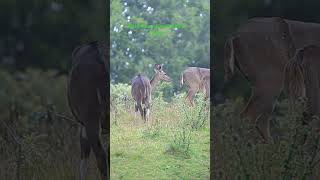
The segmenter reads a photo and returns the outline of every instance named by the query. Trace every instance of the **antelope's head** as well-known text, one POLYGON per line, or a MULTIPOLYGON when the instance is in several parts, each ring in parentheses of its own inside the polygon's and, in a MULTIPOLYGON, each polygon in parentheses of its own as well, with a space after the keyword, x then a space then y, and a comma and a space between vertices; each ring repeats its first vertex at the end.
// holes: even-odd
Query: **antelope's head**
POLYGON ((162 81, 171 82, 171 80, 170 76, 168 76, 166 72, 163 71, 163 64, 156 64, 154 68, 155 73, 156 71, 156 76, 158 76, 158 78, 162 81))

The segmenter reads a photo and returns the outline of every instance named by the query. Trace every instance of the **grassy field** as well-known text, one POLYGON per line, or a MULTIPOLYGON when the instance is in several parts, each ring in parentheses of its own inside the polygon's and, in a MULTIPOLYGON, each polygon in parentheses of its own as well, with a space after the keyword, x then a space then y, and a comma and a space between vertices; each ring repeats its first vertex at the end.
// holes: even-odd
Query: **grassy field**
MULTIPOLYGON (((209 179, 210 157, 210 141, 209 118, 209 113, 205 106, 204 102, 200 100, 197 107, 192 109, 184 104, 184 98, 185 94, 173 98, 173 102, 167 103, 160 97, 155 97, 151 111, 151 122, 146 125, 140 117, 134 118, 134 113, 133 108, 134 104, 132 100, 120 101, 115 100, 122 96, 121 94, 113 100, 111 111, 111 179, 144 179, 148 180, 157 179, 209 179)), ((128 87, 123 89, 124 95, 128 95, 128 87)))

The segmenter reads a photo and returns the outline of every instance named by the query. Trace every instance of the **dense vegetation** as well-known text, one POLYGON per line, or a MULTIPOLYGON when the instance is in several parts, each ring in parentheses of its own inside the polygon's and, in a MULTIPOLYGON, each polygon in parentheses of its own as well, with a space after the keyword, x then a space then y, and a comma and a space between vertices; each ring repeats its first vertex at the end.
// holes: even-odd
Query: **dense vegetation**
POLYGON ((306 104, 304 100, 299 101, 294 109, 290 110, 289 105, 287 100, 283 100, 277 104, 277 112, 273 121, 273 125, 271 129, 273 136, 273 143, 267 144, 257 143, 253 143, 253 137, 260 135, 255 131, 253 124, 248 123, 248 120, 240 118, 239 114, 243 107, 244 103, 242 98, 229 101, 214 108, 212 116, 214 120, 213 133, 214 141, 211 149, 214 153, 212 166, 212 177, 216 179, 280 179, 284 180, 295 179, 320 179, 319 171, 320 167, 320 135, 317 129, 309 125, 311 119, 302 115, 306 104))

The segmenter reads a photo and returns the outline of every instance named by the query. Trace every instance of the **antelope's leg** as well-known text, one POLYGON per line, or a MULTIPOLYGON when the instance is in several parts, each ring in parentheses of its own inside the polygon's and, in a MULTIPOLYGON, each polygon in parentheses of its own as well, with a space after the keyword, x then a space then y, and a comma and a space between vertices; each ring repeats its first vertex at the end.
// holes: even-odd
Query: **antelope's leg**
POLYGON ((107 160, 107 154, 103 148, 101 142, 100 138, 98 137, 99 139, 91 145, 93 145, 93 151, 95 155, 97 163, 97 165, 99 169, 103 180, 107 180, 109 176, 109 164, 107 160))
POLYGON ((110 122, 107 117, 107 116, 109 112, 107 112, 107 97, 105 89, 107 89, 107 88, 103 86, 105 86, 104 82, 102 88, 99 88, 103 90, 99 90, 98 88, 97 93, 97 94, 100 106, 100 114, 101 112, 100 119, 102 131, 102 134, 108 134, 109 132, 110 126, 110 122))
POLYGON ((99 123, 96 123, 96 118, 99 118, 92 113, 91 116, 91 124, 86 127, 87 132, 88 140, 89 141, 95 156, 97 164, 97 166, 100 172, 101 176, 101 177, 103 180, 107 180, 109 176, 109 163, 107 160, 107 154, 103 148, 99 134, 100 133, 99 128, 99 123))
POLYGON ((151 105, 150 102, 151 104, 151 100, 150 98, 148 102, 146 102, 145 107, 144 111, 145 109, 145 117, 147 122, 151 121, 150 120, 150 109, 151 105))
POLYGON ((276 91, 272 92, 271 90, 266 93, 265 94, 263 90, 260 91, 256 89, 253 89, 252 94, 246 107, 241 113, 241 117, 246 116, 249 118, 250 123, 253 123, 264 140, 267 143, 270 138, 270 119, 273 109, 273 103, 275 100, 278 94, 276 91))
POLYGON ((137 103, 135 103, 135 111, 134 116, 135 114, 135 119, 136 121, 137 114, 139 110, 138 107, 137 103))
POLYGON ((194 96, 196 92, 196 91, 190 88, 188 92, 187 99, 188 99, 190 104, 193 106, 194 106, 194 102, 193 99, 194 101, 194 96))
POLYGON ((82 126, 80 130, 80 138, 81 154, 80 171, 80 179, 83 180, 84 180, 87 174, 87 170, 88 160, 90 154, 91 148, 90 143, 88 139, 87 133, 85 128, 82 126))
POLYGON ((137 106, 140 112, 140 114, 142 118, 143 120, 144 118, 144 110, 143 112, 142 104, 141 103, 137 103, 137 106))

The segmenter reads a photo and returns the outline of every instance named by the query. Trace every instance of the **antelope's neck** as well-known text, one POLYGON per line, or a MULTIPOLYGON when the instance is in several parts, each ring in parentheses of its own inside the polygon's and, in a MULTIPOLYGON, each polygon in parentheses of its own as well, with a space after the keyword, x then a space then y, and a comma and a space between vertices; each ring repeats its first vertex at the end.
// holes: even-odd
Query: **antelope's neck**
POLYGON ((156 73, 150 81, 151 89, 152 92, 154 88, 157 84, 158 84, 160 80, 157 75, 156 73))

